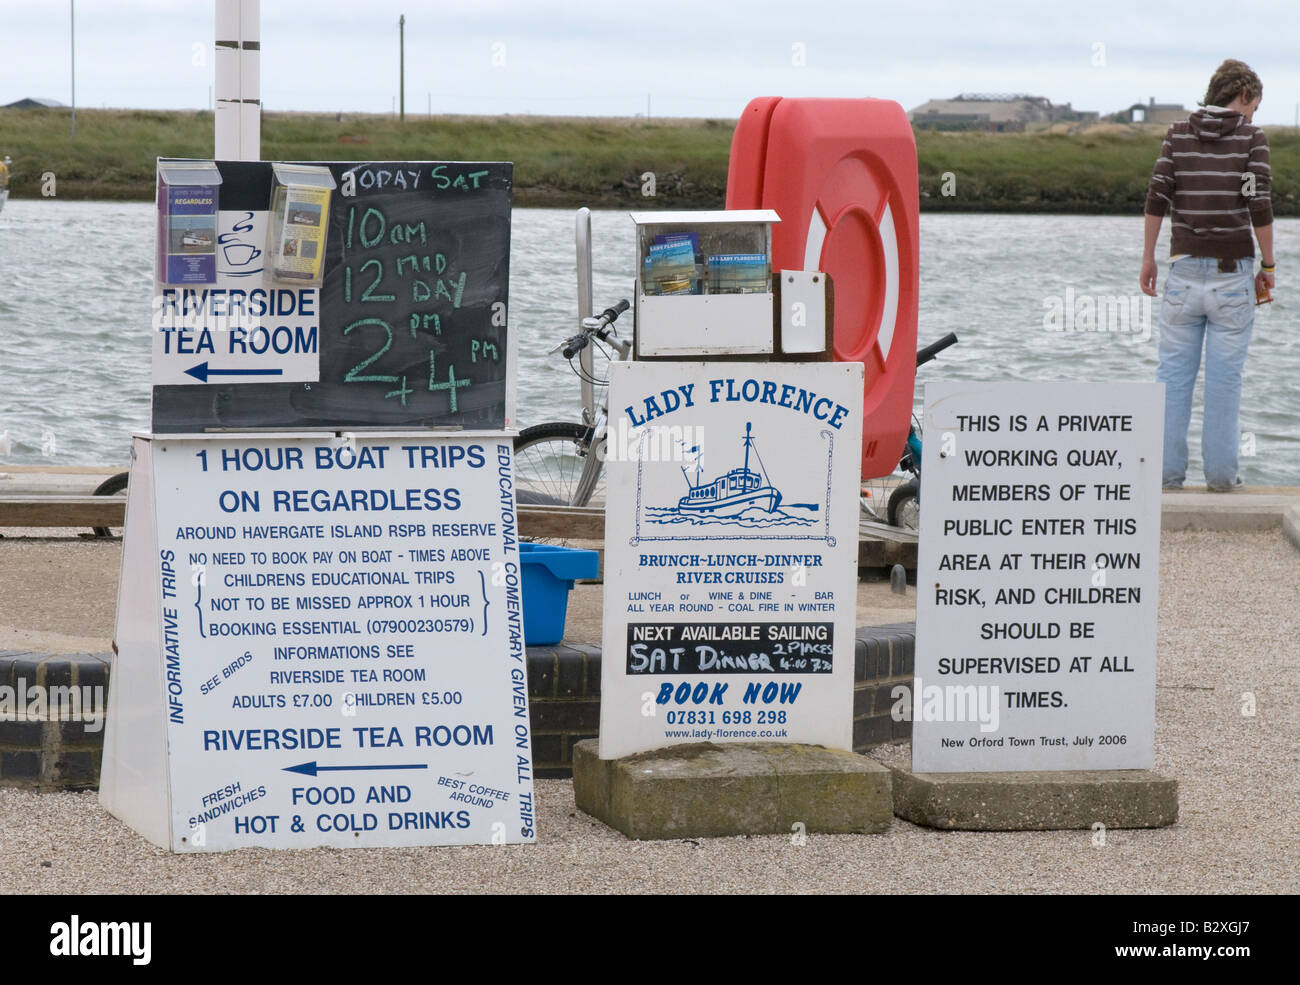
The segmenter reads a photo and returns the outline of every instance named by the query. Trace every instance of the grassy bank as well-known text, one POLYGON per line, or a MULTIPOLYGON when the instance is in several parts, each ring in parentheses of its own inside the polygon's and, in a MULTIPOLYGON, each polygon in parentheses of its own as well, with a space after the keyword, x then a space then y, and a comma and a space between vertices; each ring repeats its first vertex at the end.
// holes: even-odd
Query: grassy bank
MULTIPOLYGON (((644 121, 608 118, 493 117, 409 117, 404 124, 389 116, 267 113, 263 118, 262 157, 268 160, 433 160, 514 161, 517 206, 558 206, 698 208, 720 207, 724 199, 729 148, 734 121, 702 120, 644 121), (656 198, 642 197, 640 175, 649 170, 656 174, 656 198)), ((209 158, 213 150, 213 120, 208 112, 78 110, 76 139, 70 138, 68 110, 0 110, 0 152, 14 158, 13 197, 39 198, 43 172, 57 175, 57 197, 145 201, 153 197, 156 156, 209 158)))
MULTIPOLYGON (((918 132, 917 137, 919 174, 923 210, 1135 214, 1143 211, 1147 185, 1166 128, 1158 126, 1136 127, 1107 125, 1076 133, 1007 134, 918 132), (951 173, 950 195, 944 195, 944 173, 951 173)), ((1273 182, 1272 198, 1276 215, 1300 215, 1300 133, 1291 127, 1268 131, 1273 182)))
MULTIPOLYGON (((263 158, 271 160, 507 160, 515 162, 516 205, 620 208, 719 208, 723 205, 733 121, 523 117, 409 117, 403 125, 391 116, 266 113, 263 122, 263 158), (656 196, 643 197, 641 175, 654 172, 656 196)), ((1104 125, 1073 133, 1003 134, 920 132, 917 139, 923 210, 1139 214, 1163 128, 1104 125)), ((156 156, 205 157, 212 153, 212 117, 208 112, 80 110, 77 138, 70 138, 68 110, 0 110, 0 153, 14 157, 13 197, 40 197, 42 173, 54 172, 59 198, 149 200, 153 194, 156 156)), ((1276 213, 1300 215, 1300 132, 1286 128, 1270 130, 1276 213)))

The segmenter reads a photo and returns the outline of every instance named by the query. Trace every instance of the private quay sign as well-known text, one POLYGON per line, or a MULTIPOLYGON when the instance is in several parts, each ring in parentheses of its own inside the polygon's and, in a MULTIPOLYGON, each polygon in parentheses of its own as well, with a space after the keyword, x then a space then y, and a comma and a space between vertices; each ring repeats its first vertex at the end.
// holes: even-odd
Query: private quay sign
POLYGON ((183 853, 260 846, 283 848, 531 842, 536 838, 511 435, 506 431, 510 165, 416 162, 311 165, 162 161, 159 167, 159 238, 154 301, 153 431, 134 435, 113 676, 100 794, 103 805, 154 843, 183 853))
POLYGON ((919 545, 916 677, 911 703, 915 772, 1151 769, 1153 760, 1163 387, 1157 383, 938 383, 926 386, 924 460, 925 500, 919 545))

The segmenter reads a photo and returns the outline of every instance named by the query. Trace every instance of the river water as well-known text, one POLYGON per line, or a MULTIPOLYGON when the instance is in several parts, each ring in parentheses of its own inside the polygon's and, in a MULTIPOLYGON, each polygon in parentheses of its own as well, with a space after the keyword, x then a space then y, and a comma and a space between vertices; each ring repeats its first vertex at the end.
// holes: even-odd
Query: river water
MULTIPOLYGON (((155 213, 151 204, 11 200, 0 215, 0 464, 126 465, 129 431, 148 427, 151 275, 155 213)), ((1142 230, 1141 217, 926 215, 921 218, 920 342, 955 331, 961 343, 918 372, 918 393, 926 380, 1152 380, 1157 366, 1154 312, 1135 297, 1142 230), (1088 309, 1099 312, 1093 323, 1112 330, 1088 330, 1088 309), (1123 297, 1123 314, 1102 298, 1123 297)), ((519 209, 513 215, 509 326, 519 339, 518 420, 523 425, 578 417, 579 383, 564 359, 547 351, 576 329, 572 210, 519 209)), ((1243 386, 1241 475, 1249 485, 1300 485, 1300 309, 1286 264, 1300 231, 1300 220, 1278 220, 1279 300, 1259 309, 1243 386)), ((632 295, 633 225, 624 212, 593 213, 596 308, 632 295)), ((1188 483, 1199 482, 1199 386, 1188 483)), ((1168 223, 1158 255, 1167 255, 1168 223)))

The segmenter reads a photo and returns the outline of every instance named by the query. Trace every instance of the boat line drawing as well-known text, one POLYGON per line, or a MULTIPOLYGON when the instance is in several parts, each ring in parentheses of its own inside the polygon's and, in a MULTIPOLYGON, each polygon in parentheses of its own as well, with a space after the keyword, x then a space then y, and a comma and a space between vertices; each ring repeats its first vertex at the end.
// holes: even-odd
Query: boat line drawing
POLYGON ((693 484, 684 466, 682 470, 688 485, 688 493, 680 498, 677 508, 679 512, 722 517, 734 516, 748 509, 756 507, 770 513, 775 512, 782 500, 782 493, 772 486, 754 443, 751 422, 747 422, 744 440, 744 462, 742 468, 730 470, 710 483, 701 483, 701 456, 696 454, 696 480, 693 484), (761 474, 748 468, 751 449, 758 460, 761 474))
MULTIPOLYGON (((783 501, 783 494, 772 483, 754 441, 752 422, 748 422, 743 438, 744 456, 743 464, 710 481, 703 481, 700 459, 697 454, 694 483, 685 466, 680 467, 689 489, 667 513, 677 516, 695 518, 698 525, 710 525, 713 520, 725 520, 754 509, 777 515, 783 501), (750 467, 751 450, 758 463, 758 472, 750 467)), ((818 433, 826 442, 825 501, 820 507, 809 504, 796 504, 812 508, 822 515, 822 531, 816 534, 780 533, 741 533, 732 525, 729 533, 650 535, 642 525, 657 522, 646 516, 642 495, 646 456, 639 454, 636 493, 635 531, 630 539, 631 545, 649 541, 771 540, 792 541, 823 541, 833 547, 837 541, 830 533, 831 484, 834 435, 828 428, 818 433)), ((698 446, 687 451, 698 452, 698 446)))

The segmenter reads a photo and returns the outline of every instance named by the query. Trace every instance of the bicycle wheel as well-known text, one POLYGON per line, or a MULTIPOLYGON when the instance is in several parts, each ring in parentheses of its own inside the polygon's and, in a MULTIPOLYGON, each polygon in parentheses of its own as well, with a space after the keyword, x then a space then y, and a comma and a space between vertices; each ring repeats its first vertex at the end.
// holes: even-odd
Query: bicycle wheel
POLYGON ((890 496, 887 509, 888 522, 892 525, 907 530, 916 531, 919 527, 919 479, 913 476, 908 481, 896 488, 890 496))
MULTIPOLYGON (((93 491, 92 495, 101 496, 115 495, 126 491, 129 479, 129 472, 124 472, 111 476, 102 483, 93 491)), ((119 536, 109 527, 93 527, 93 534, 98 537, 106 537, 119 536)))
POLYGON ((864 517, 878 523, 889 523, 887 507, 891 494, 901 481, 897 474, 862 481, 860 488, 860 505, 864 517))
MULTIPOLYGON (((594 488, 584 495, 581 486, 590 451, 592 428, 573 422, 550 422, 523 429, 514 442, 516 496, 518 503, 552 505, 587 505, 594 499, 604 500, 604 478, 598 478, 594 488)), ((599 469, 604 467, 597 461, 594 466, 599 469)))

